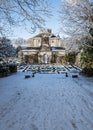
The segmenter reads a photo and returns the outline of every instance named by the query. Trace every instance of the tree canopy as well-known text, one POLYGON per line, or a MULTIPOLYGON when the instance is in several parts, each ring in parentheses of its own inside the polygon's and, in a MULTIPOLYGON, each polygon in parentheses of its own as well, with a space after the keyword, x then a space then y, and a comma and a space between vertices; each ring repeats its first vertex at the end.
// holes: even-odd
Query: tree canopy
POLYGON ((4 34, 11 29, 11 26, 21 25, 23 25, 21 26, 26 28, 29 24, 29 28, 31 31, 35 31, 37 29, 35 28, 39 28, 43 27, 43 26, 45 22, 45 19, 47 16, 48 18, 50 13, 48 9, 49 8, 49 4, 47 0, 0 0, 0 34, 2 35, 4 34))
POLYGON ((69 35, 71 36, 76 35, 85 35, 83 36, 88 35, 86 34, 90 31, 89 30, 91 27, 92 26, 91 23, 93 19, 91 18, 93 18, 93 14, 92 10, 90 6, 90 4, 88 0, 64 0, 66 1, 62 1, 62 3, 60 11, 60 16, 62 27, 62 31, 63 31, 69 35))

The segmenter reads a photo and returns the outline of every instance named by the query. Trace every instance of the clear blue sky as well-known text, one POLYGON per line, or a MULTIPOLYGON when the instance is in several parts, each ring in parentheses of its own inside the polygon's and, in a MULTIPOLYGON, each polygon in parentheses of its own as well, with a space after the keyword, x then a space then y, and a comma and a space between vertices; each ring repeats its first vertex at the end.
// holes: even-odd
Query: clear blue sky
MULTIPOLYGON (((60 6, 60 0, 50 0, 51 3, 53 16, 52 16, 48 18, 47 19, 45 28, 53 29, 52 30, 52 32, 56 34, 60 33, 59 32, 60 27, 58 26, 60 26, 59 21, 58 11, 60 6)), ((11 38, 16 38, 21 37, 25 39, 27 39, 37 34, 37 32, 38 34, 40 30, 38 30, 33 34, 28 33, 28 32, 21 27, 16 27, 18 28, 14 28, 14 33, 11 38)))
MULTIPOLYGON (((53 16, 52 17, 47 19, 45 28, 48 28, 53 30, 51 31, 55 34, 59 34, 60 35, 59 31, 60 33, 60 24, 58 11, 60 7, 60 0, 51 0, 49 1, 53 4, 50 6, 54 7, 52 9, 53 16)), ((21 37, 25 39, 26 39, 30 38, 40 32, 39 31, 38 29, 34 34, 31 34, 29 33, 21 27, 20 28, 16 28, 14 29, 14 33, 12 37, 10 38, 16 38, 21 37)), ((93 0, 88 0, 92 2, 93 2, 93 0)))

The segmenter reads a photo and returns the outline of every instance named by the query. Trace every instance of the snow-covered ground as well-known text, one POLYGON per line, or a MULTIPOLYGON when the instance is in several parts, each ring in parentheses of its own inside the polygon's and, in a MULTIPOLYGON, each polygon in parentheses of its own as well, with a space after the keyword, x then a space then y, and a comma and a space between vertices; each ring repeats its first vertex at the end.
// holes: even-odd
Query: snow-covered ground
POLYGON ((70 76, 65 78, 65 74, 36 74, 34 78, 31 78, 25 79, 25 74, 30 74, 30 72, 19 72, 15 74, 4 78, 0 78, 0 130, 93 130, 93 77, 90 78, 81 76, 81 74, 78 78, 74 78, 74 79, 70 76))

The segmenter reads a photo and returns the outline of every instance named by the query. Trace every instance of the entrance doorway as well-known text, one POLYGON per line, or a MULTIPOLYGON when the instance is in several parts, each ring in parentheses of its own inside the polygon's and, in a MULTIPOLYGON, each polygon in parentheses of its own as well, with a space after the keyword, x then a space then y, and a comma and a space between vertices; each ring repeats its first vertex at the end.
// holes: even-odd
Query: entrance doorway
POLYGON ((48 59, 47 54, 44 54, 43 57, 43 63, 46 64, 47 64, 47 57, 48 59))

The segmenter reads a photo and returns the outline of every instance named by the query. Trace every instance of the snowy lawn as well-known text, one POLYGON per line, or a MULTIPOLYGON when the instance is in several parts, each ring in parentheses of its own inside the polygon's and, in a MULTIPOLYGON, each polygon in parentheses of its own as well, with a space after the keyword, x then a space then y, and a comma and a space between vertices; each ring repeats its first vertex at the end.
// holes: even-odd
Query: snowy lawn
POLYGON ((74 79, 70 77, 65 77, 65 74, 36 74, 34 78, 31 78, 25 79, 25 74, 29 74, 31 72, 19 72, 11 76, 3 78, 0 78, 0 130, 93 130, 93 77, 91 78, 80 76, 79 77, 74 79))

